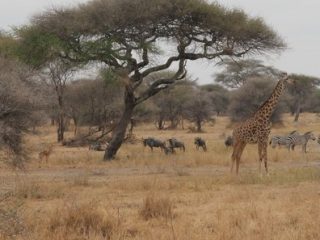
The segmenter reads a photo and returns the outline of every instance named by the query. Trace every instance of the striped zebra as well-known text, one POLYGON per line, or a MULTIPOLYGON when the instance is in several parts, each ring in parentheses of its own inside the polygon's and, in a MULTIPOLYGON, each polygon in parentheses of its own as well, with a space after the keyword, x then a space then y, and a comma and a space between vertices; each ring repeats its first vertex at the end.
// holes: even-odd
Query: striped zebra
POLYGON ((307 144, 310 139, 314 141, 316 138, 312 132, 310 131, 308 132, 307 132, 302 135, 292 135, 288 137, 287 149, 288 148, 292 148, 293 150, 296 145, 300 145, 302 146, 302 150, 305 154, 307 152, 306 150, 307 144))
POLYGON ((290 146, 292 151, 293 149, 294 151, 294 147, 292 148, 289 143, 290 143, 290 138, 288 137, 298 135, 300 134, 296 131, 292 131, 287 135, 281 136, 283 135, 276 135, 271 138, 269 142, 269 146, 270 144, 274 149, 277 145, 278 147, 285 146, 290 150, 290 146))

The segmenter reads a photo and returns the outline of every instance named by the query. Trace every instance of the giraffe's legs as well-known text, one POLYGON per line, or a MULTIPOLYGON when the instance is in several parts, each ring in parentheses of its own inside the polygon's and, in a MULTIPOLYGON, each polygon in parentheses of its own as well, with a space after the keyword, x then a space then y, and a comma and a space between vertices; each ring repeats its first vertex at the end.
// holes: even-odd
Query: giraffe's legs
POLYGON ((233 168, 235 161, 236 163, 236 174, 238 174, 239 168, 240 159, 243 151, 246 144, 245 142, 239 141, 235 141, 233 149, 232 160, 231 169, 231 173, 233 172, 233 168))
POLYGON ((231 174, 233 171, 234 164, 236 161, 239 149, 240 143, 239 141, 235 140, 233 146, 232 162, 231 163, 231 174))
POLYGON ((244 142, 240 142, 239 148, 237 153, 236 164, 236 173, 238 176, 239 168, 239 167, 241 156, 246 145, 246 143, 244 142))
POLYGON ((262 174, 261 167, 262 161, 264 161, 265 168, 267 175, 268 173, 267 156, 267 143, 265 142, 259 142, 258 145, 259 161, 259 170, 260 174, 262 174))

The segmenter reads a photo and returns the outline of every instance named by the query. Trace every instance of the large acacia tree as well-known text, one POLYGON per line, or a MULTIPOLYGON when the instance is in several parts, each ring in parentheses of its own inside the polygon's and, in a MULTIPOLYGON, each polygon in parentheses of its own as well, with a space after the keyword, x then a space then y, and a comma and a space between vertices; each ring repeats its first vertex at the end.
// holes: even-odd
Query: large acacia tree
POLYGON ((124 108, 122 116, 113 133, 113 137, 109 147, 106 151, 104 159, 112 159, 121 145, 129 122, 134 109, 137 105, 179 80, 184 78, 186 73, 186 61, 201 59, 218 60, 224 57, 240 57, 246 54, 259 54, 272 51, 278 51, 284 48, 284 44, 277 34, 259 18, 252 18, 245 14, 242 10, 225 8, 216 3, 210 4, 203 0, 93 0, 89 2, 68 9, 58 8, 52 9, 38 15, 33 18, 30 25, 25 27, 19 36, 24 50, 25 59, 34 64, 40 66, 42 62, 51 60, 57 57, 70 61, 80 63, 101 62, 116 72, 123 83, 124 93, 124 108), (175 71, 171 76, 154 80, 148 84, 148 88, 139 92, 139 88, 149 75, 169 69, 175 71))

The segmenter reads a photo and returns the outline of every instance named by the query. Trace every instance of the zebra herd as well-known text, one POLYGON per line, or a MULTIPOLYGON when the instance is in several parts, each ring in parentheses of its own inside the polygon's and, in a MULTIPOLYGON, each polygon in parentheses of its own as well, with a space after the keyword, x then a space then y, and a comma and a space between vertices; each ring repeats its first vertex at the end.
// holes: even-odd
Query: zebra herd
MULTIPOLYGON (((152 137, 148 137, 148 138, 142 140, 144 147, 149 146, 152 152, 154 147, 159 148, 164 151, 165 154, 174 153, 175 153, 175 149, 180 149, 180 150, 185 152, 185 145, 182 141, 178 140, 175 138, 171 138, 166 141, 159 140, 152 137)), ((205 152, 207 149, 205 140, 199 137, 196 137, 194 141, 195 146, 196 144, 196 149, 202 148, 205 152)))
MULTIPOLYGON (((313 133, 309 131, 303 134, 300 134, 296 131, 292 131, 294 132, 291 132, 287 135, 277 135, 273 136, 269 142, 269 143, 274 149, 277 145, 279 147, 283 146, 287 148, 290 152, 290 150, 294 150, 295 146, 300 145, 302 146, 302 150, 305 154, 308 151, 306 150, 308 142, 310 139, 314 141, 316 138, 313 133)), ((318 142, 320 145, 320 138, 318 138, 318 142)))

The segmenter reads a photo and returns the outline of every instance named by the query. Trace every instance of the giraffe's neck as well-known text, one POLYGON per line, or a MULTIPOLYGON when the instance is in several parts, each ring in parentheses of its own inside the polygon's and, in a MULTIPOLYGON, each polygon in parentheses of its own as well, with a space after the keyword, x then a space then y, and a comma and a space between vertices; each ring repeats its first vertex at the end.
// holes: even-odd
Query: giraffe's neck
POLYGON ((256 118, 260 118, 269 119, 271 116, 276 106, 283 91, 285 87, 284 82, 283 80, 279 80, 274 90, 269 98, 263 103, 255 114, 254 117, 256 118))

